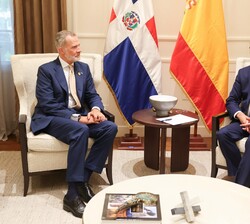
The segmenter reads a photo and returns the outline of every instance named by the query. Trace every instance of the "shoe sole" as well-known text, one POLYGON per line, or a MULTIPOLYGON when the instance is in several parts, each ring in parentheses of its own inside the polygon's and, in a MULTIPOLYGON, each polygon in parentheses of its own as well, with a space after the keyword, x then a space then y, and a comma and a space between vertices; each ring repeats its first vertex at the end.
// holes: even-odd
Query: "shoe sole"
POLYGON ((68 212, 71 212, 75 217, 82 218, 83 214, 80 214, 73 211, 75 210, 72 210, 69 206, 65 205, 63 205, 63 209, 68 212))

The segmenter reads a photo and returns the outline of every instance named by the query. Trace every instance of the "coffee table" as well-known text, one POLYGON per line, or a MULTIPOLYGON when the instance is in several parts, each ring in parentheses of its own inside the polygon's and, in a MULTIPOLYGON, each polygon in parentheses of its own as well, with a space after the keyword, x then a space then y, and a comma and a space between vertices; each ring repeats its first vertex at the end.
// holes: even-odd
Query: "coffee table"
POLYGON ((144 125, 144 161, 146 166, 153 169, 158 170, 160 169, 160 174, 165 174, 165 158, 166 142, 166 138, 167 128, 172 129, 171 144, 171 162, 170 166, 171 172, 183 171, 186 170, 189 164, 189 154, 190 132, 190 127, 198 122, 199 118, 197 114, 190 111, 179 109, 171 109, 171 115, 182 114, 191 117, 195 118, 198 120, 178 125, 172 125, 156 120, 156 113, 150 109, 145 109, 135 112, 132 116, 133 120, 139 123, 144 125))
POLYGON ((162 174, 160 175, 154 175, 135 178, 130 179, 117 183, 102 190, 93 197, 87 205, 84 212, 83 219, 83 224, 101 224, 101 218, 104 200, 106 193, 128 193, 149 192, 161 195, 160 196, 160 201, 162 216, 162 224, 180 224, 187 223, 184 215, 171 215, 171 209, 181 206, 181 199, 180 192, 187 191, 190 199, 198 197, 199 201, 195 205, 200 205, 201 210, 197 216, 195 216, 195 223, 204 224, 228 224, 249 223, 250 217, 249 207, 250 195, 250 189, 234 183, 220 179, 196 175, 174 174, 162 174))

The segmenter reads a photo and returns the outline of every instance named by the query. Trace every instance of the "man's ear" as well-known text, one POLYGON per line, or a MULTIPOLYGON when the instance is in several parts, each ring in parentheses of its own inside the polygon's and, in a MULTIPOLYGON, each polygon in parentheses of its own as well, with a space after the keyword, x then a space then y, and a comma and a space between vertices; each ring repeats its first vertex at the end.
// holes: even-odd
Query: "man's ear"
POLYGON ((57 48, 58 53, 63 54, 64 54, 64 51, 62 47, 58 47, 60 48, 57 48))

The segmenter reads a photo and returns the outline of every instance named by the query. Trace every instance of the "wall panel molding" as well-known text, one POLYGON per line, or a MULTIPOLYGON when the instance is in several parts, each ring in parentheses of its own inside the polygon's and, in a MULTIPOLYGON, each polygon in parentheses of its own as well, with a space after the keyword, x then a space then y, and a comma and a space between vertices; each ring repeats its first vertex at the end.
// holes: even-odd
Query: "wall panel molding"
POLYGON ((106 39, 106 34, 100 33, 77 33, 78 37, 84 39, 106 39))

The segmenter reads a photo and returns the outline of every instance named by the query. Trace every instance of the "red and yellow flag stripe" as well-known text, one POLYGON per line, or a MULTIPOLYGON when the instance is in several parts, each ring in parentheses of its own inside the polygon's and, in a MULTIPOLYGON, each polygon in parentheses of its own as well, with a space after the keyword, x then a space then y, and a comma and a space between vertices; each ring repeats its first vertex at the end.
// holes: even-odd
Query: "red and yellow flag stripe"
POLYGON ((228 95, 228 54, 222 0, 193 0, 191 4, 187 1, 188 6, 185 12, 181 28, 172 57, 170 65, 170 71, 191 101, 208 129, 211 130, 212 126, 212 116, 225 111, 225 101, 228 95))

